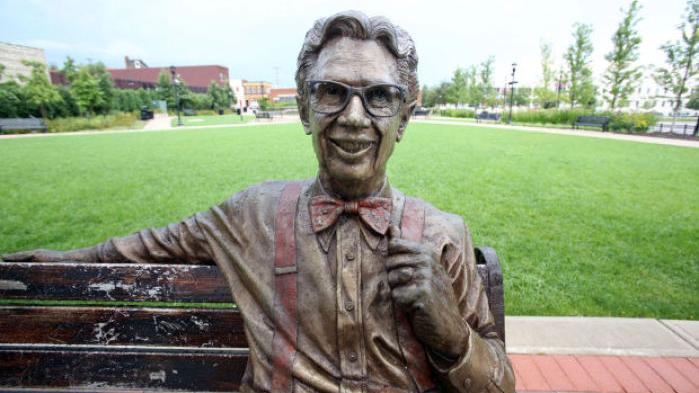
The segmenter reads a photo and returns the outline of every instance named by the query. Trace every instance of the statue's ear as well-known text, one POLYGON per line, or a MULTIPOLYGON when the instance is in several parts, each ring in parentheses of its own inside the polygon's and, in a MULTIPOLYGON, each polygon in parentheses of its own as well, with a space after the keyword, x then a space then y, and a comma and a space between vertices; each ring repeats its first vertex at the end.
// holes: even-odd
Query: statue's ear
POLYGON ((301 95, 297 94, 296 97, 297 106, 299 111, 299 116, 303 126, 306 135, 310 135, 311 133, 307 101, 303 99, 301 95))
POLYGON ((400 123, 399 127, 397 131, 396 138, 399 143, 403 136, 403 135, 417 103, 416 100, 412 102, 403 106, 400 115, 400 123))

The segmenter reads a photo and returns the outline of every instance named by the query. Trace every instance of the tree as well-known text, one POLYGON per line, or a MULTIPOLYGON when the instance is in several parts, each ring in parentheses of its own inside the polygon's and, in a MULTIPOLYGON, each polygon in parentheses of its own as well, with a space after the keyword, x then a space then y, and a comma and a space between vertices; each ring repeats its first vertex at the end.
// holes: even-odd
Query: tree
POLYGON ((211 99, 212 105, 212 109, 218 110, 226 108, 230 108, 231 104, 235 99, 233 92, 228 83, 223 88, 216 81, 211 81, 207 93, 211 99))
POLYGON ((464 74, 467 88, 467 101, 469 105, 475 107, 479 105, 483 100, 483 92, 478 84, 478 68, 475 66, 471 66, 466 69, 464 74))
POLYGON ((454 72, 451 82, 448 87, 446 97, 446 101, 453 104, 460 104, 467 103, 468 99, 467 83, 464 70, 459 67, 454 72))
POLYGON ((695 88, 692 93, 686 105, 687 109, 699 110, 699 88, 695 88))
POLYGON ((23 64, 32 68, 31 74, 31 78, 20 77, 25 83, 23 90, 26 101, 32 108, 38 110, 42 118, 48 118, 48 110, 50 106, 60 104, 62 99, 56 88, 49 82, 46 69, 44 64, 34 61, 23 60, 23 64))
MULTIPOLYGON (((665 52, 667 67, 658 68, 654 76, 657 83, 671 91, 674 96, 673 114, 677 114, 680 110, 683 96, 689 89, 689 84, 698 73, 699 69, 696 65, 699 48, 699 0, 689 0, 687 6, 687 12, 686 19, 678 27, 682 37, 681 41, 669 42, 660 47, 665 52)), ((696 137, 696 128, 694 134, 696 137)))
POLYGON ((529 106, 531 100, 532 92, 532 88, 528 87, 519 87, 515 89, 514 96, 514 106, 529 106))
POLYGON ((569 47, 564 57, 568 68, 568 75, 569 87, 568 91, 571 107, 575 107, 576 103, 589 107, 593 106, 595 102, 596 89, 592 81, 592 71, 590 67, 590 59, 593 49, 590 37, 592 30, 591 26, 577 23, 573 25, 573 35, 574 41, 569 47))
POLYGON ((164 69, 160 71, 156 85, 156 93, 157 99, 162 100, 167 102, 167 107, 174 107, 175 105, 174 93, 172 81, 170 73, 164 69))
POLYGON ((75 64, 74 59, 68 56, 64 62, 63 67, 59 71, 65 78, 68 83, 72 83, 77 73, 77 67, 75 64))
POLYGON ((493 66, 495 59, 492 55, 480 64, 479 73, 479 87, 482 93, 480 103, 493 108, 496 104, 496 92, 493 86, 492 82, 493 66))
POLYGON ((604 78, 608 87, 608 93, 605 99, 608 103, 611 110, 615 109, 619 106, 625 106, 629 96, 633 91, 642 75, 642 73, 639 66, 634 66, 634 62, 638 61, 641 38, 636 28, 639 18, 638 14, 640 7, 637 0, 633 0, 614 34, 612 38, 613 48, 605 57, 609 64, 604 78))
POLYGON ((86 67, 80 67, 73 80, 70 89, 81 114, 86 115, 94 114, 100 108, 104 106, 105 97, 100 87, 99 81, 90 73, 90 69, 86 67))
POLYGON ((555 107, 556 97, 556 91, 553 90, 556 80, 552 50, 550 43, 542 41, 540 45, 541 61, 542 73, 541 86, 534 88, 534 93, 536 101, 540 107, 547 108, 555 107))

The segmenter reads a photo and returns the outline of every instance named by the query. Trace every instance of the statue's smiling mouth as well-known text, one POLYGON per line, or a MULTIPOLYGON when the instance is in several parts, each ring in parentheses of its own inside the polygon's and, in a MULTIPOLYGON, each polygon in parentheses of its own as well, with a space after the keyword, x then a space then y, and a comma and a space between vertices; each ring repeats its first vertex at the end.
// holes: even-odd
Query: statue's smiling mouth
POLYGON ((348 153, 352 155, 359 155, 370 150, 374 146, 375 142, 370 141, 358 140, 352 140, 330 139, 331 143, 337 148, 343 152, 348 153))

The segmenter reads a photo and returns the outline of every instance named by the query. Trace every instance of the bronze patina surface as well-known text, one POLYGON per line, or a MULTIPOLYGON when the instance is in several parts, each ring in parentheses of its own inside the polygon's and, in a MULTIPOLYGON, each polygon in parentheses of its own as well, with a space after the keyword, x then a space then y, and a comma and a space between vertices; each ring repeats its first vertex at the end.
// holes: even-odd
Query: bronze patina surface
POLYGON ((402 139, 417 99, 417 57, 411 36, 382 17, 369 17, 359 12, 345 12, 317 21, 308 33, 298 59, 297 78, 299 112, 305 132, 311 136, 319 166, 317 178, 296 182, 276 181, 252 186, 209 210, 162 228, 147 229, 85 249, 66 251, 35 250, 2 256, 7 261, 161 262, 182 261, 220 266, 243 317, 250 354, 241 392, 402 392, 433 391, 456 392, 514 392, 514 375, 495 326, 475 263, 469 230, 460 217, 442 212, 423 201, 407 197, 389 185, 385 170, 396 143, 402 139))

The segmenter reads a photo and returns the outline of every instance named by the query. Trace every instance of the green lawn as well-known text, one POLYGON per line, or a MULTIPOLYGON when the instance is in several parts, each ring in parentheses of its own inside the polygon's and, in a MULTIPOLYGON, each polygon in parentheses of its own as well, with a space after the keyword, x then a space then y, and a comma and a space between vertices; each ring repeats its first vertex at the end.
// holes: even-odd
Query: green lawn
MULTIPOLYGON (((495 246, 504 264, 507 315, 553 315, 624 316, 699 319, 699 149, 451 125, 411 124, 403 142, 399 144, 389 169, 392 184, 409 194, 424 198, 442 209, 463 215, 469 224, 476 244, 495 246)), ((3 169, 0 174, 0 253, 39 247, 61 249, 88 246, 113 235, 122 235, 147 226, 160 226, 206 208, 245 187, 264 180, 309 177, 316 173, 310 138, 304 135, 299 124, 201 130, 55 137, 0 140, 3 169)))
MULTIPOLYGON (((250 115, 244 115, 242 121, 240 115, 232 114, 228 114, 224 115, 196 116, 181 116, 182 122, 184 126, 222 125, 241 124, 254 120, 255 117, 250 115)), ((171 121, 172 126, 177 126, 177 117, 175 116, 171 121)))

